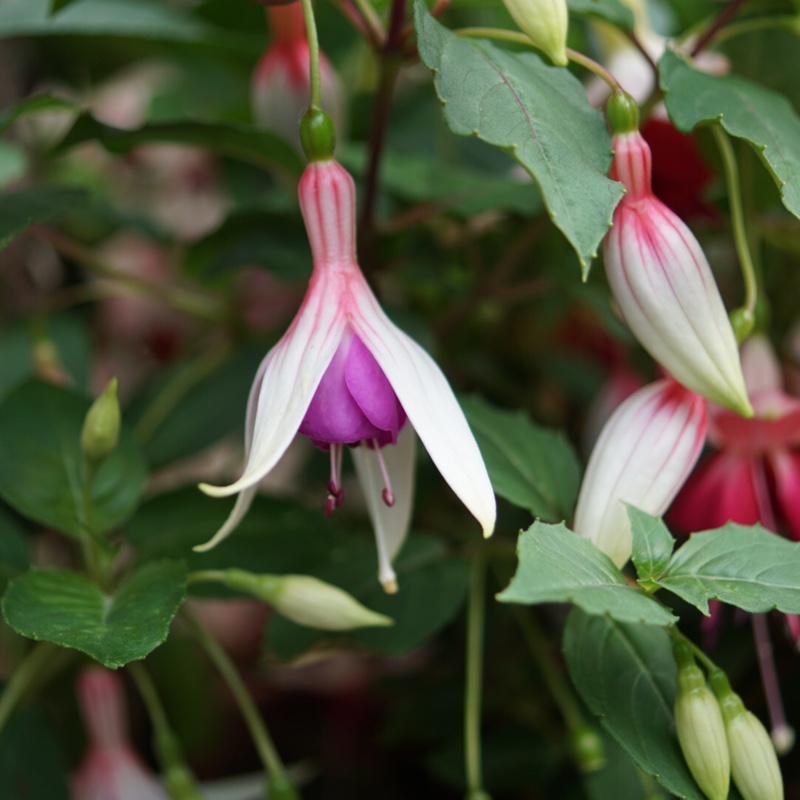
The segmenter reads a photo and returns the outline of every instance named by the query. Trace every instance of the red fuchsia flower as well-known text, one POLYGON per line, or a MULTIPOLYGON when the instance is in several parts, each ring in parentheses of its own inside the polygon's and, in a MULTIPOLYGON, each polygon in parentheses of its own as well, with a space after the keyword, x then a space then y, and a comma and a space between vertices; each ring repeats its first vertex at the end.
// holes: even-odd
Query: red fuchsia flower
MULTIPOLYGON (((295 2, 286 5, 266 7, 273 39, 254 70, 251 89, 253 113, 256 122, 263 128, 274 131, 300 148, 298 129, 301 117, 308 106, 310 84, 309 71, 309 48, 301 3, 295 2)), ((336 130, 344 130, 344 94, 338 76, 324 53, 320 52, 321 95, 326 109, 334 121, 336 130)))
POLYGON ((666 378, 639 389, 617 408, 602 430, 589 460, 577 503, 573 528, 577 534, 590 539, 620 567, 630 558, 632 547, 631 528, 625 504, 630 504, 652 515, 663 513, 686 479, 700 454, 706 434, 706 404, 704 399, 670 378, 666 378))
POLYGON ((714 402, 746 415, 752 414, 742 374, 735 337, 708 262, 699 244, 685 223, 653 194, 651 187, 651 150, 638 131, 629 129, 613 137, 614 155, 610 176, 623 183, 627 191, 614 213, 613 226, 604 240, 605 267, 611 289, 626 321, 641 344, 667 371, 688 388, 714 402))
POLYGON ((301 309, 285 335, 263 360, 251 390, 246 421, 246 463, 242 477, 227 487, 200 485, 203 492, 216 497, 238 494, 236 505, 226 523, 202 549, 211 548, 234 529, 252 502, 258 482, 272 470, 298 432, 329 453, 332 467, 325 510, 330 513, 345 500, 341 484, 342 455, 347 445, 351 448, 376 534, 380 564, 379 577, 387 591, 397 590, 391 562, 403 542, 410 520, 414 451, 412 425, 443 477, 489 536, 494 528, 496 511, 494 496, 482 457, 463 414, 444 375, 427 353, 391 322, 380 307, 358 266, 355 249, 355 191, 352 177, 334 159, 311 162, 300 179, 299 199, 313 253, 314 269, 301 309))
POLYGON ((167 800, 167 794, 153 774, 149 772, 130 746, 127 735, 127 724, 121 680, 116 673, 98 667, 86 670, 79 675, 77 683, 77 696, 88 734, 89 744, 80 766, 72 777, 71 786, 72 800, 167 800))
POLYGON ((731 521, 745 525, 760 523, 771 530, 785 534, 800 542, 800 401, 784 393, 779 365, 767 339, 758 335, 750 338, 742 347, 742 364, 755 416, 748 420, 722 408, 711 407, 707 441, 716 450, 702 461, 674 502, 669 515, 670 522, 679 530, 686 532, 717 528, 731 521))

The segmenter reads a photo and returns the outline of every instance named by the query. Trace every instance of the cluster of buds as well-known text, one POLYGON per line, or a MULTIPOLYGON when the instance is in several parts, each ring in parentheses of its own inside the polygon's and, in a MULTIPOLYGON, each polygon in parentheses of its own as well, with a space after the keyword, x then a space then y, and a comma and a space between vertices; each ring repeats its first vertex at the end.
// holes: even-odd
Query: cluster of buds
POLYGON ((775 749, 768 733, 756 716, 746 709, 740 697, 732 690, 724 673, 716 668, 709 673, 710 689, 703 673, 695 663, 688 645, 678 640, 674 649, 678 670, 678 691, 674 711, 677 737, 689 770, 705 796, 711 800, 725 800, 728 796, 731 776, 744 800, 783 800, 784 794, 781 774, 775 749))

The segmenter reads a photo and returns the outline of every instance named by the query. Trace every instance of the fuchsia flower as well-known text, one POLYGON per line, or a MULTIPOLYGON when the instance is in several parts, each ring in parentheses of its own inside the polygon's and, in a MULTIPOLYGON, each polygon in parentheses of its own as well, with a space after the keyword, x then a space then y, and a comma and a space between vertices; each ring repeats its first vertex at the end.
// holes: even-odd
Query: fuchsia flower
POLYGON ((479 449, 446 379, 431 357, 388 319, 376 300, 357 264, 355 249, 355 190, 351 176, 335 160, 315 161, 306 168, 299 185, 300 204, 313 252, 314 270, 301 309, 285 335, 263 360, 251 390, 246 420, 246 463, 242 477, 227 487, 200 485, 204 492, 217 497, 239 494, 231 515, 212 540, 198 549, 209 549, 232 531, 248 509, 260 480, 271 471, 299 431, 329 453, 332 467, 325 510, 329 513, 345 499, 341 486, 342 453, 350 445, 365 493, 378 544, 381 582, 389 592, 397 588, 391 562, 406 534, 410 518, 414 452, 412 425, 445 480, 482 526, 485 537, 493 532, 496 512, 493 492, 479 449))
POLYGON ((663 513, 686 479, 700 454, 706 434, 706 404, 704 399, 668 377, 639 389, 617 408, 604 427, 592 452, 578 498, 573 529, 577 534, 590 539, 620 567, 630 558, 632 547, 631 528, 625 504, 630 504, 652 515, 663 513))
POLYGON ((604 240, 605 268, 614 296, 628 325, 645 349, 682 384, 712 401, 745 415, 752 415, 742 374, 735 338, 708 262, 699 244, 684 222, 651 193, 651 150, 638 131, 634 130, 613 137, 615 154, 609 176, 623 183, 627 191, 614 213, 613 226, 604 240))
POLYGON ((71 795, 74 800, 167 800, 167 794, 153 774, 149 772, 130 746, 127 735, 127 724, 121 680, 118 674, 96 666, 81 673, 77 682, 77 696, 88 734, 89 744, 84 757, 71 782, 71 795))
POLYGON ((673 504, 668 518, 675 527, 686 532, 717 528, 731 521, 747 526, 760 522, 766 527, 800 541, 800 401, 784 393, 779 365, 768 341, 763 336, 753 336, 742 346, 742 364, 755 415, 752 419, 744 419, 728 410, 711 407, 708 441, 716 451, 703 460, 673 504))
MULTIPOLYGON (((293 2, 286 5, 267 6, 272 42, 257 64, 252 79, 252 102, 254 118, 261 127, 276 132, 299 148, 298 127, 300 119, 308 106, 309 90, 309 49, 301 3, 293 2)), ((321 93, 326 108, 333 119, 337 130, 344 130, 344 94, 337 74, 324 54, 320 52, 321 93)))

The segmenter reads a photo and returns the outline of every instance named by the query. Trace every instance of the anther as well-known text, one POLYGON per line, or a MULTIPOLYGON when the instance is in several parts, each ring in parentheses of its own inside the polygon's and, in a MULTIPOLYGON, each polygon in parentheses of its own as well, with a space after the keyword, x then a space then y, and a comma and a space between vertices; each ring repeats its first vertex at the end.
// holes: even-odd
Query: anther
POLYGON ((380 449, 377 439, 372 439, 371 442, 376 455, 381 473, 383 478, 384 486, 382 493, 383 502, 389 507, 393 506, 395 501, 395 497, 391 487, 391 484, 387 468, 380 449))

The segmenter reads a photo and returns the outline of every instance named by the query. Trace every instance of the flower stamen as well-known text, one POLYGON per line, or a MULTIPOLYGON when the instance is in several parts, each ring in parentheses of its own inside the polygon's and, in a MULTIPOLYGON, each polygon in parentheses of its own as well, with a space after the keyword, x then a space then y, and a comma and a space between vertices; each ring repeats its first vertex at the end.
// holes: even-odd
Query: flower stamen
POLYGON ((381 449, 378 443, 377 439, 372 439, 371 444, 374 449, 385 487, 382 492, 382 499, 386 506, 391 507, 394 505, 395 497, 391 487, 391 483, 386 465, 382 455, 381 449))
POLYGON ((325 503, 325 516, 330 517, 335 509, 343 504, 345 499, 345 493, 341 485, 341 473, 343 449, 341 444, 331 444, 330 449, 331 477, 327 485, 328 493, 325 503))

